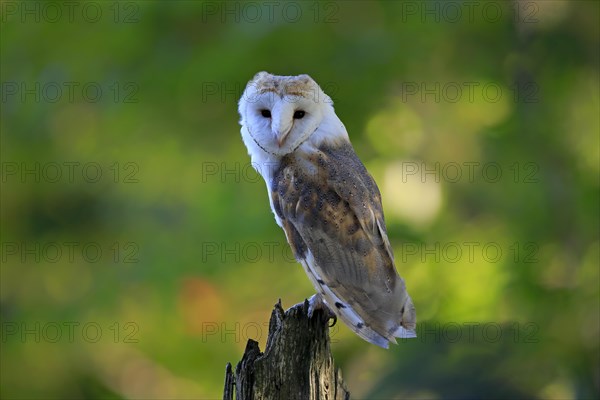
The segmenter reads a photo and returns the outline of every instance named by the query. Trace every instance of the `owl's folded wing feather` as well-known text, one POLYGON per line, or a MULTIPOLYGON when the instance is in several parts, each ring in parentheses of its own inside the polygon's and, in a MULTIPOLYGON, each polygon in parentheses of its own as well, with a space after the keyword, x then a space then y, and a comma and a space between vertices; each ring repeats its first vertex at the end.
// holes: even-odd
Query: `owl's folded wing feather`
POLYGON ((285 160, 273 183, 272 200, 275 210, 282 222, 287 238, 297 257, 303 264, 317 289, 340 318, 365 340, 386 348, 389 340, 394 343, 402 318, 403 308, 409 299, 403 281, 395 270, 392 250, 386 233, 380 194, 374 181, 348 144, 337 148, 321 148, 318 154, 306 155, 309 163, 316 166, 317 173, 308 173, 306 167, 296 159, 285 160))

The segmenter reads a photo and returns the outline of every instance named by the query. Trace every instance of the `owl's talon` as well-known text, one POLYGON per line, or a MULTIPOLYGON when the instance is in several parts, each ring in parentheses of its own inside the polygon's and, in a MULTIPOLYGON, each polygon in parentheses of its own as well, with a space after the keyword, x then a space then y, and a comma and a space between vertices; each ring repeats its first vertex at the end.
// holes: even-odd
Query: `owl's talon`
POLYGON ((337 317, 334 313, 333 315, 330 319, 334 320, 333 321, 329 326, 329 328, 331 328, 335 326, 337 322, 337 317))
POLYGON ((328 326, 333 327, 337 321, 337 317, 335 313, 330 309, 320 294, 315 294, 308 299, 309 306, 308 309, 308 317, 311 318, 313 317, 315 311, 319 309, 323 310, 327 320, 334 319, 333 324, 328 326))
POLYGON ((315 298, 319 295, 315 294, 308 299, 308 309, 307 313, 309 318, 312 318, 315 310, 321 307, 322 301, 321 297, 315 298))

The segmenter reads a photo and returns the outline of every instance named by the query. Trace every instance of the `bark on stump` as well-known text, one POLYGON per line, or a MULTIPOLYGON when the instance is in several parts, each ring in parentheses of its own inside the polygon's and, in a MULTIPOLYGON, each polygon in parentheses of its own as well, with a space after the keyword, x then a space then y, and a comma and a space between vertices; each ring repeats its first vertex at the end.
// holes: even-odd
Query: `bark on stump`
POLYGON ((237 364, 234 376, 230 363, 227 364, 223 400, 233 400, 235 391, 237 400, 318 400, 348 400, 350 396, 342 379, 341 372, 335 367, 330 348, 328 319, 322 310, 317 310, 312 318, 308 318, 308 302, 296 305, 284 312, 280 301, 275 306, 272 312, 269 325, 269 333, 265 352, 261 353, 256 341, 249 339, 242 360, 237 364))

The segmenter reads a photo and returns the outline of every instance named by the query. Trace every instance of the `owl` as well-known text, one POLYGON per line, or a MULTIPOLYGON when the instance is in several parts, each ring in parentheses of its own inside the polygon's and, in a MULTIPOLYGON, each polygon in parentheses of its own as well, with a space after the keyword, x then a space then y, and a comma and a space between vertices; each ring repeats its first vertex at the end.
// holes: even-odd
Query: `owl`
POLYGON ((364 340, 387 349, 390 342, 395 343, 397 337, 404 338, 415 337, 416 312, 403 280, 396 271, 393 252, 387 235, 380 194, 375 182, 355 153, 344 125, 335 113, 332 101, 309 75, 279 76, 260 71, 247 85, 239 103, 241 135, 254 167, 261 175, 266 183, 270 205, 277 223, 283 230, 296 258, 303 267, 317 293, 309 299, 309 316, 317 309, 322 308, 341 320, 364 340))

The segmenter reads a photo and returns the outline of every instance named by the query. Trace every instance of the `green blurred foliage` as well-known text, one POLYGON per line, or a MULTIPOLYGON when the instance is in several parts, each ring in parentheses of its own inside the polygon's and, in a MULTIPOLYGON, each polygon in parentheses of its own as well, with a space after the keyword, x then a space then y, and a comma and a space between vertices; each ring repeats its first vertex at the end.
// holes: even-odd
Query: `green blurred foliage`
POLYGON ((286 75, 308 73, 329 93, 359 155, 380 186, 398 270, 405 279, 419 314, 419 337, 385 351, 362 341, 340 324, 332 330, 332 349, 355 398, 597 398, 600 392, 599 217, 599 3, 586 1, 454 2, 303 2, 262 4, 179 1, 48 3, 1 1, 2 160, 1 229, 2 252, 0 309, 2 326, 0 395, 4 398, 220 398, 226 362, 239 360, 249 336, 265 343, 271 306, 280 298, 287 307, 314 293, 273 219, 262 180, 252 170, 239 134, 237 102, 247 81, 260 70, 286 75))

